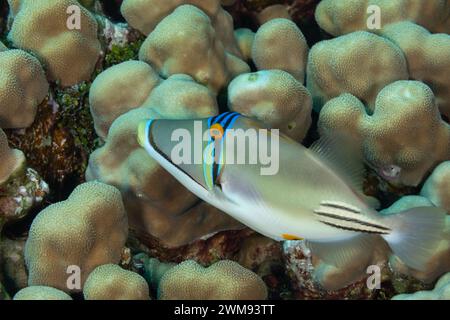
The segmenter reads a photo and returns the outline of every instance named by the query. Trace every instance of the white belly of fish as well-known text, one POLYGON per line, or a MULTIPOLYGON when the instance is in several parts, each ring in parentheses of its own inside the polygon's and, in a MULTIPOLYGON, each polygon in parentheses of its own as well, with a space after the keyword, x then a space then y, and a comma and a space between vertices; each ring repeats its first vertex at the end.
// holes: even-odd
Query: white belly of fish
MULTIPOLYGON (((319 241, 334 241, 348 239, 359 233, 331 227, 317 220, 313 213, 313 207, 309 208, 298 206, 295 210, 279 208, 276 204, 268 203, 259 196, 257 191, 250 186, 245 184, 236 184, 224 177, 222 184, 222 190, 212 194, 222 193, 229 201, 223 201, 219 196, 213 200, 211 197, 210 202, 218 207, 252 229, 266 236, 276 240, 287 240, 290 238, 295 238, 319 241)), ((319 207, 319 199, 316 206, 319 207)))

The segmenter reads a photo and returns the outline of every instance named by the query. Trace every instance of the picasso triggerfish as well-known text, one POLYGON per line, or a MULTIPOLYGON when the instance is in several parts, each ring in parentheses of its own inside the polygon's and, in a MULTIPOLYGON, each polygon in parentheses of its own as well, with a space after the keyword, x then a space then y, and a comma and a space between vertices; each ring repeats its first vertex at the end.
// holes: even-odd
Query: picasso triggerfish
POLYGON ((143 121, 139 127, 139 142, 156 161, 188 189, 200 198, 223 211, 259 233, 276 240, 288 240, 305 239, 312 252, 329 264, 338 266, 344 264, 362 252, 371 252, 375 237, 382 237, 398 257, 411 268, 422 270, 441 239, 446 211, 436 207, 419 207, 392 215, 382 215, 375 210, 370 200, 362 192, 364 165, 360 159, 352 150, 352 144, 335 136, 331 137, 324 136, 308 148, 253 119, 234 113, 225 113, 214 117, 195 120, 172 120, 158 119, 143 121), (263 168, 267 169, 267 162, 248 160, 255 157, 255 148, 251 148, 252 144, 276 154, 271 154, 272 160, 277 161, 275 169, 264 174, 263 168), (187 147, 192 149, 180 151, 180 142, 187 133, 196 138, 187 147), (228 157, 232 152, 242 156, 248 161, 236 161, 236 157, 228 157), (248 143, 235 143, 239 136, 236 132, 240 132, 248 143), (203 128, 204 134, 195 133, 199 128, 203 128), (185 158, 181 162, 177 157, 185 158))

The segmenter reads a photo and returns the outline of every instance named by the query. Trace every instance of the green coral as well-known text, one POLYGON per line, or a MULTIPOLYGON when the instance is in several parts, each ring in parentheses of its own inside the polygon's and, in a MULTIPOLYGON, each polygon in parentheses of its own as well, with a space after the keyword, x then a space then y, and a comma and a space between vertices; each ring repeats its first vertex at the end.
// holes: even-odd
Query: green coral
MULTIPOLYGON (((97 136, 94 129, 93 120, 90 112, 88 98, 91 83, 83 82, 81 84, 63 89, 56 89, 55 96, 55 100, 59 106, 58 119, 57 124, 60 129, 66 129, 70 131, 70 133, 74 140, 75 147, 81 150, 86 156, 101 145, 100 139, 97 136)), ((87 162, 85 161, 80 161, 80 166, 76 169, 81 173, 86 170, 87 162)))
POLYGON ((104 69, 122 62, 130 60, 134 60, 138 59, 138 53, 141 46, 145 38, 142 37, 124 46, 122 46, 117 44, 113 44, 110 51, 106 54, 105 58, 105 62, 104 69))
POLYGON ((80 84, 63 90, 57 90, 55 99, 60 107, 60 111, 59 115, 61 118, 58 124, 59 127, 70 128, 71 133, 74 137, 76 146, 89 153, 99 146, 99 142, 98 139, 91 139, 95 136, 95 132, 93 129, 93 120, 89 109, 88 96, 91 83, 84 82, 80 84))

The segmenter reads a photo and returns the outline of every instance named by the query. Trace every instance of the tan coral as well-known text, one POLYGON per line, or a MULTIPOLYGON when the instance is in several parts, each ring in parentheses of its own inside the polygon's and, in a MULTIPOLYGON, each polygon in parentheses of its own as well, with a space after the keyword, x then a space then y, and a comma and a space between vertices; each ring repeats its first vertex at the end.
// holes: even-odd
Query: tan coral
POLYGON ((45 286, 31 286, 23 289, 16 293, 13 300, 73 300, 68 294, 63 291, 51 287, 45 286))
POLYGON ((123 269, 119 266, 114 264, 108 264, 99 266, 92 271, 86 281, 83 290, 84 298, 87 300, 149 300, 149 288, 147 283, 143 277, 136 273, 123 269))
POLYGON ((161 80, 156 72, 146 63, 139 61, 127 61, 114 66, 107 69, 98 75, 92 84, 89 95, 90 109, 94 119, 95 128, 98 135, 104 139, 107 136, 109 128, 114 120, 131 109, 136 108, 142 105, 148 97, 154 88, 161 80))
POLYGON ((13 23, 7 38, 18 48, 31 51, 43 62, 47 70, 48 79, 59 81, 62 86, 70 86, 90 78, 100 54, 100 44, 97 38, 97 22, 91 13, 74 0, 9 0, 12 9, 13 23), (66 12, 70 6, 77 6, 80 10, 80 29, 68 29, 68 22, 70 15, 66 12))
POLYGON ((435 168, 430 176, 425 182, 421 190, 420 194, 423 196, 428 198, 436 206, 444 208, 450 215, 450 161, 445 161, 440 164, 435 168))
POLYGON ((225 51, 223 44, 217 37, 209 17, 199 9, 190 5, 183 5, 178 8, 159 23, 155 29, 147 38, 141 47, 139 54, 139 59, 150 64, 165 78, 171 75, 180 73, 190 75, 197 81, 208 86, 212 91, 217 92, 222 88, 227 85, 231 78, 238 74, 249 71, 248 65, 237 57, 225 51))
POLYGON ((33 122, 37 111, 37 107, 44 99, 47 94, 49 86, 43 68, 37 59, 24 51, 15 49, 13 50, 7 50, 0 52, 0 67, 1 71, 0 80, 0 128, 22 128, 30 126, 33 122))
POLYGON ((353 33, 330 40, 322 41, 312 47, 308 58, 307 77, 307 87, 313 96, 314 108, 319 111, 327 101, 344 93, 349 93, 357 97, 365 103, 369 110, 373 110, 377 95, 382 88, 395 81, 408 79, 408 73, 406 60, 401 50, 393 43, 377 35, 362 31, 353 33))
POLYGON ((38 214, 31 226, 25 249, 25 259, 29 272, 29 285, 42 285, 51 286, 67 292, 80 290, 75 286, 68 288, 67 284, 72 271, 67 269, 71 266, 80 267, 81 287, 92 270, 101 264, 118 263, 128 234, 127 220, 120 193, 116 188, 99 182, 89 182, 80 185, 75 189, 67 200, 51 205, 38 214))
POLYGON ((279 128, 283 132, 292 138, 300 141, 304 138, 311 124, 311 115, 312 103, 311 96, 308 91, 303 85, 287 72, 279 70, 268 70, 254 73, 244 74, 237 77, 231 82, 228 88, 228 104, 230 109, 238 112, 250 117, 256 118, 275 128, 279 128))
POLYGON ((220 0, 173 0, 169 1, 165 0, 123 0, 121 7, 121 12, 129 24, 146 35, 150 34, 163 19, 170 14, 177 8, 182 5, 193 5, 205 12, 211 19, 219 41, 222 42, 228 52, 239 57, 240 53, 233 35, 233 21, 231 15, 220 6, 220 0))
POLYGON ((411 22, 401 22, 386 26, 380 33, 385 37, 394 42, 404 53, 407 61, 410 78, 416 80, 421 81, 429 85, 436 97, 436 102, 441 112, 450 120, 450 77, 449 73, 450 67, 450 35, 442 33, 440 34, 432 34, 424 28, 411 22))
POLYGON ((247 28, 240 28, 235 30, 234 34, 239 48, 245 60, 251 60, 251 53, 254 40, 255 36, 255 33, 251 30, 247 28))
POLYGON ((290 73, 300 82, 304 83, 306 65, 309 49, 304 36, 295 23, 287 19, 278 18, 269 21, 260 27, 256 33, 252 49, 252 58, 258 70, 280 69, 290 73))
POLYGON ((440 278, 436 284, 433 290, 427 291, 420 291, 410 294, 402 294, 394 296, 391 300, 450 300, 450 273, 447 273, 440 278))
MULTIPOLYGON (((179 110, 171 108, 169 113, 163 104, 160 109, 143 107, 132 110, 116 119, 110 129, 106 144, 91 154, 86 175, 88 180, 99 180, 118 187, 122 191, 129 218, 130 227, 140 235, 157 237, 164 246, 180 246, 222 230, 242 228, 239 223, 217 209, 204 203, 200 204, 199 199, 186 189, 152 159, 144 149, 140 147, 137 141, 138 124, 144 119, 169 118, 183 118, 198 118, 210 116, 216 114, 217 110, 213 104, 208 110, 187 110, 185 106, 175 103, 179 110)), ((168 96, 168 101, 174 101, 177 91, 172 91, 173 97, 168 96)), ((195 101, 196 97, 192 97, 191 101, 195 101)), ((195 107, 195 103, 189 105, 195 107)))
POLYGON ((203 267, 192 260, 188 260, 170 269, 163 275, 158 288, 158 298, 165 300, 208 300, 213 299, 224 300, 258 300, 267 299, 267 289, 265 284, 261 278, 251 271, 230 260, 225 260, 217 262, 207 268, 203 267))
POLYGON ((411 21, 423 26, 433 32, 442 32, 446 33, 450 32, 450 22, 449 15, 450 5, 447 0, 435 0, 431 1, 413 0, 397 0, 393 1, 379 0, 322 0, 316 8, 315 17, 320 27, 332 35, 336 36, 360 30, 375 31, 380 31, 375 29, 371 30, 368 27, 368 19, 374 11, 369 7, 375 5, 380 9, 381 21, 380 27, 382 28, 391 23, 402 21, 411 21), (367 13, 370 8, 372 13, 367 13))
POLYGON ((327 130, 349 132, 363 149, 365 161, 382 176, 394 184, 400 184, 414 186, 418 185, 429 172, 439 163, 450 158, 450 126, 441 119, 432 91, 429 87, 418 81, 402 81, 392 83, 384 88, 377 97, 373 114, 368 114, 363 104, 355 97, 349 94, 344 94, 328 102, 321 111, 318 124, 319 130, 323 132, 327 130), (392 167, 398 169, 391 171, 392 167), (428 137, 433 137, 432 141, 428 137))
POLYGON ((202 85, 197 83, 193 78, 188 75, 181 74, 177 74, 171 76, 156 87, 142 106, 146 108, 150 108, 169 115, 174 119, 181 118, 188 118, 208 116, 212 113, 215 114, 219 111, 215 95, 209 89, 202 85))
POLYGON ((20 171, 24 167, 25 163, 25 155, 19 150, 9 148, 7 137, 1 128, 0 130, 0 185, 7 181, 11 176, 20 171))
POLYGON ((262 11, 257 14, 257 17, 258 21, 261 25, 273 19, 282 18, 292 20, 292 19, 289 13, 289 6, 287 5, 279 4, 276 4, 265 7, 262 11))

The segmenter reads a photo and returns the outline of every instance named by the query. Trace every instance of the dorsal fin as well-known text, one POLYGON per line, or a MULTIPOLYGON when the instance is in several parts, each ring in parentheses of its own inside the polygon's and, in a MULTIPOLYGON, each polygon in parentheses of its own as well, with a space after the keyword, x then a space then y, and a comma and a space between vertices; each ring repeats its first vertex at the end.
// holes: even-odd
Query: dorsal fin
POLYGON ((309 150, 313 152, 340 176, 344 179, 357 191, 362 194, 363 184, 365 173, 364 163, 362 157, 362 152, 357 146, 358 144, 350 137, 352 136, 339 133, 332 136, 328 133, 321 136, 321 138, 313 143, 309 149, 309 150))

